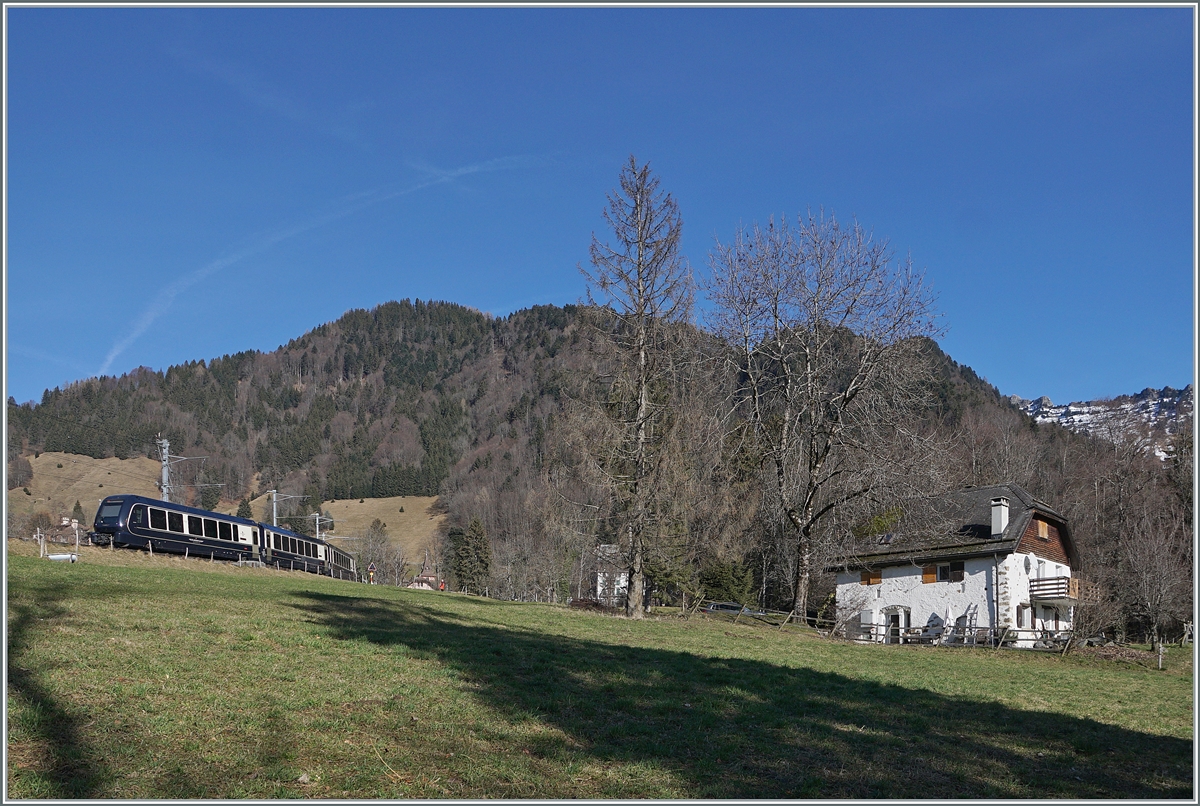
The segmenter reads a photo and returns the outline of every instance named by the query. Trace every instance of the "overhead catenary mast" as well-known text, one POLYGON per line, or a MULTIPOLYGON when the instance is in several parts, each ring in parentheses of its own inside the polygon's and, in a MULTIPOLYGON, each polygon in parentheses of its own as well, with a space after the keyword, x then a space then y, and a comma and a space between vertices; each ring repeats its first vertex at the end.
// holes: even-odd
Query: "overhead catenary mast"
POLYGON ((164 502, 184 503, 172 499, 172 491, 179 487, 188 486, 224 486, 222 485, 193 485, 173 484, 171 480, 171 473, 170 468, 172 464, 176 464, 180 462, 198 459, 202 461, 208 457, 190 457, 174 456, 169 453, 169 441, 160 434, 156 436, 156 444, 160 452, 161 468, 161 480, 159 484, 164 502))

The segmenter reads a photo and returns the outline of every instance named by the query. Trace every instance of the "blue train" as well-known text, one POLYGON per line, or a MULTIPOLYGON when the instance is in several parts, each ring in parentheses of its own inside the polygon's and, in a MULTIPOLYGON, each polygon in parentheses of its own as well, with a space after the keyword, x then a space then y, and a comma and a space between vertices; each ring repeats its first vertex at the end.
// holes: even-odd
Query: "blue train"
POLYGON ((100 504, 89 536, 94 544, 137 548, 213 559, 255 561, 286 570, 297 570, 354 581, 359 579, 353 558, 325 541, 252 520, 135 495, 114 495, 106 498, 100 504))

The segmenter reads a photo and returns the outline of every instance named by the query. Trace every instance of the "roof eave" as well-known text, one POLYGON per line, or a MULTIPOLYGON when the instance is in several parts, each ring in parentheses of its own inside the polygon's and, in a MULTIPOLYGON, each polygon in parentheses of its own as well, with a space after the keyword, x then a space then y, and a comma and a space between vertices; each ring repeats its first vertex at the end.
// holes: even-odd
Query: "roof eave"
POLYGON ((833 572, 871 568, 879 566, 918 565, 949 559, 971 558, 1012 553, 1016 548, 1018 541, 1014 539, 1004 539, 956 546, 933 547, 911 551, 882 552, 866 555, 860 555, 842 562, 826 565, 825 572, 833 572))

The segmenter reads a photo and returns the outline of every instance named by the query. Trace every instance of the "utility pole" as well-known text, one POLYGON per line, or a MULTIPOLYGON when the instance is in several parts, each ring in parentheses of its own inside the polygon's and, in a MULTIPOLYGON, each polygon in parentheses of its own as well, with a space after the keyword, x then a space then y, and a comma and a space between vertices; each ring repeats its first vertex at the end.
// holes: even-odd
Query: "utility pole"
POLYGON ((272 525, 277 528, 277 503, 279 499, 291 499, 295 498, 300 499, 306 499, 310 496, 284 495, 280 496, 275 489, 268 491, 272 497, 272 525))
POLYGON ((318 511, 318 512, 305 517, 311 519, 315 519, 316 527, 316 537, 319 541, 321 539, 320 524, 323 520, 326 522, 333 522, 333 518, 327 518, 318 511))
POLYGON ((160 487, 162 491, 164 501, 172 502, 171 493, 174 488, 180 486, 196 486, 194 485, 175 485, 171 484, 170 466, 180 462, 198 459, 202 461, 208 457, 190 457, 174 456, 169 454, 169 441, 158 434, 156 440, 156 444, 159 448, 162 468, 160 487))

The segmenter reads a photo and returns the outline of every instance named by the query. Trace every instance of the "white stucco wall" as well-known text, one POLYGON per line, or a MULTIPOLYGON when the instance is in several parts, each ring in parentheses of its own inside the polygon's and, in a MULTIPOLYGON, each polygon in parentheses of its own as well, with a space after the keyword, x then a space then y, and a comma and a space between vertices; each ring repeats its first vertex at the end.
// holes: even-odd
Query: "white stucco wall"
MULTIPOLYGON (((939 620, 947 625, 954 625, 960 617, 973 615, 973 625, 976 629, 1017 627, 1017 606, 1030 607, 1029 580, 1038 578, 1038 561, 1044 562, 1042 578, 1070 577, 1070 567, 1034 555, 1012 554, 997 560, 992 557, 964 559, 964 576, 961 582, 923 582, 922 567, 914 565, 884 567, 878 584, 862 585, 860 571, 837 573, 837 597, 839 612, 858 611, 863 614, 862 620, 876 625, 876 636, 881 640, 888 614, 900 611, 902 628, 918 628, 939 620), (996 581, 1000 580, 1000 596, 996 596, 996 581)), ((1032 611, 1033 620, 1026 619, 1025 629, 1054 630, 1053 617, 1047 619, 1042 605, 1032 611)), ((1060 605, 1058 630, 1070 629, 1072 610, 1060 605)))
MULTIPOLYGON (((1027 607, 1031 605, 1029 584, 1031 579, 1073 576, 1069 566, 1028 553, 1015 553, 1008 556, 1003 563, 1009 594, 1008 606, 998 621, 1000 625, 1016 628, 1017 622, 1016 607, 1021 606, 1027 607), (1044 564, 1039 578, 1039 562, 1044 564)), ((1054 630, 1053 616, 1047 620, 1043 605, 1038 605, 1032 612, 1032 621, 1027 618, 1023 629, 1054 630)), ((1072 608, 1059 606, 1059 630, 1066 630, 1071 628, 1072 608)))
POLYGON ((861 585, 859 571, 837 574, 837 597, 839 608, 847 608, 870 612, 871 623, 878 625, 886 624, 885 614, 889 608, 899 607, 908 611, 907 623, 902 622, 902 627, 922 627, 934 617, 952 625, 959 617, 973 613, 975 628, 993 627, 994 614, 991 607, 994 566, 991 557, 964 560, 964 576, 961 582, 922 582, 922 567, 912 565, 884 567, 880 584, 861 585))

